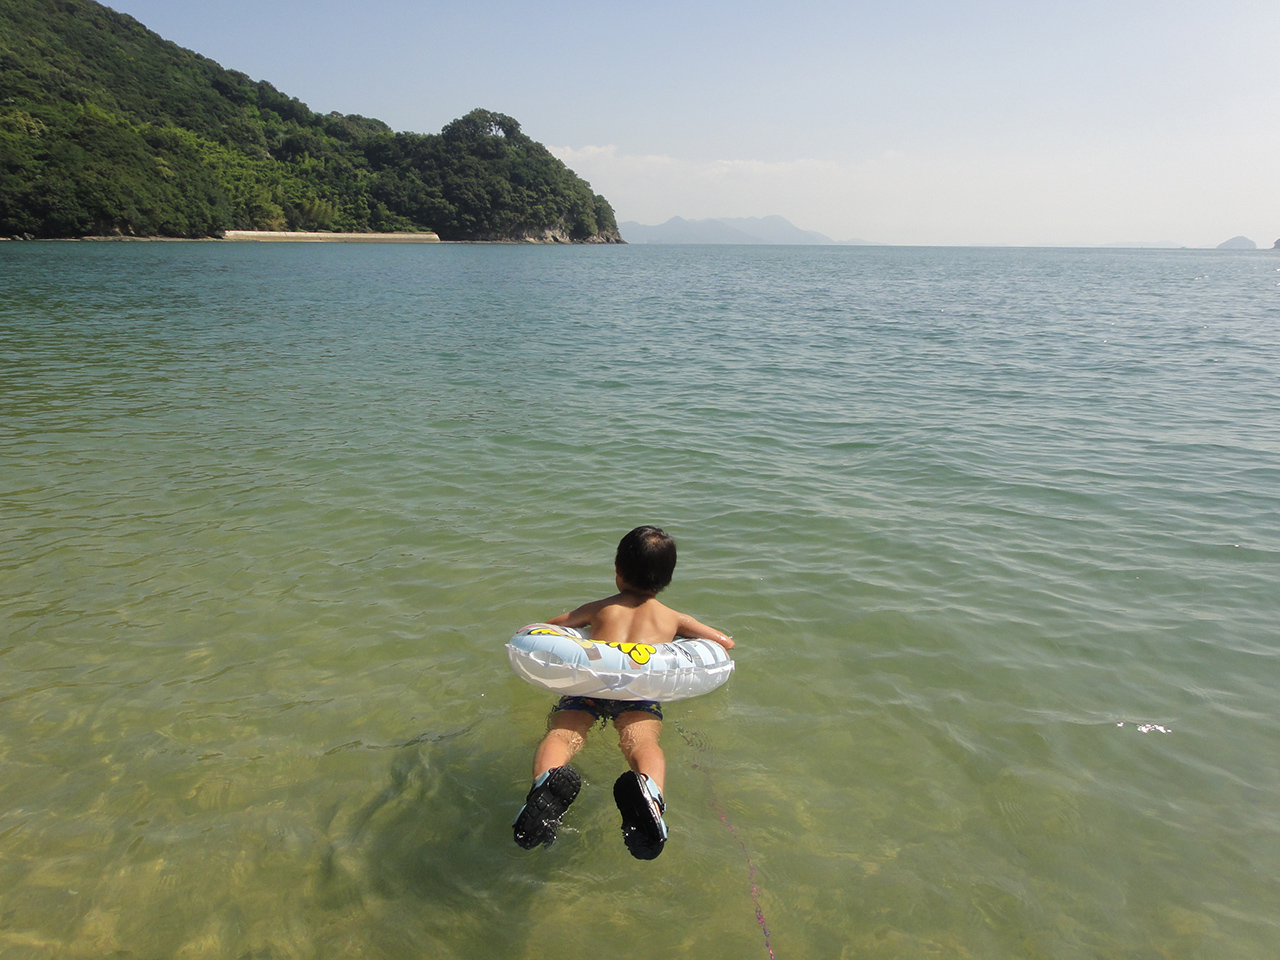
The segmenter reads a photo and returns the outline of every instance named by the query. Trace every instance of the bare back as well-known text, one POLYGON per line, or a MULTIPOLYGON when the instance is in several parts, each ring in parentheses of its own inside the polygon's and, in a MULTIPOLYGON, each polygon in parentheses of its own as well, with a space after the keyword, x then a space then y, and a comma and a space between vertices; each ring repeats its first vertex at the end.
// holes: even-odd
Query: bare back
POLYGON ((613 596, 584 605, 571 612, 549 620, 549 624, 574 627, 590 627, 593 640, 609 643, 640 643, 657 644, 670 642, 678 636, 703 638, 716 642, 730 650, 734 641, 726 635, 662 604, 655 596, 624 590, 613 596))

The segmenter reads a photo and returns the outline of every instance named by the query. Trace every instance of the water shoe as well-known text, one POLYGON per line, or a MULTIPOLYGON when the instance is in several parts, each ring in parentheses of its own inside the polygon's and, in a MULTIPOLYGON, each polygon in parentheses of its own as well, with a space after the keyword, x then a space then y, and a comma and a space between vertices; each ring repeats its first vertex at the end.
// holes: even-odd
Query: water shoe
POLYGON ((663 850, 668 834, 662 815, 665 810, 665 804, 660 790, 646 775, 628 771, 617 779, 613 787, 615 803, 622 815, 622 830, 625 844, 634 858, 645 860, 655 859, 663 850))
POLYGON ((581 779, 578 773, 567 765, 553 768, 543 773, 533 784, 520 811, 513 823, 514 841, 524 849, 532 849, 540 844, 549 846, 555 841, 557 829, 563 816, 578 794, 581 784, 581 779))

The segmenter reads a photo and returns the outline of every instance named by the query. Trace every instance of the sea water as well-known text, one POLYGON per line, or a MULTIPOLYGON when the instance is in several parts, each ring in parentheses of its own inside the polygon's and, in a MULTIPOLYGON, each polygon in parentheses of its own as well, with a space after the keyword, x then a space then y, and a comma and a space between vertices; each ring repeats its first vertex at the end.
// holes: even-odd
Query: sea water
POLYGON ((0 954, 7 958, 760 958, 1273 958, 1280 941, 1280 256, 1266 252, 870 248, 433 246, 192 243, 0 244, 0 954), (613 546, 630 527, 652 521, 677 536, 681 559, 665 601, 736 636, 737 673, 725 689, 665 708, 669 845, 653 863, 628 856, 609 788, 623 766, 612 729, 597 730, 576 762, 585 784, 553 847, 524 852, 510 838, 552 697, 512 675, 502 645, 515 629, 613 591, 613 546))

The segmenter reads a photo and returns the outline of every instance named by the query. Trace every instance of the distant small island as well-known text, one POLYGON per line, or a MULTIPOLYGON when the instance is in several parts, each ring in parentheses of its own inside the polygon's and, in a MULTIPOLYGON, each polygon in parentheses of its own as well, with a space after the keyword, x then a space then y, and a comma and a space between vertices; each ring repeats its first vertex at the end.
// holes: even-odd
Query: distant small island
POLYGON ((439 134, 395 133, 384 122, 356 115, 314 113, 299 100, 165 40, 134 19, 91 0, 2 0, 0 9, 0 236, 47 238, 102 236, 214 237, 226 230, 374 233, 432 233, 444 240, 622 243, 612 206, 508 116, 480 108, 446 125, 439 134))
POLYGON ((1216 249, 1223 250, 1257 250, 1257 244, 1249 238, 1242 236, 1236 236, 1217 245, 1216 249))

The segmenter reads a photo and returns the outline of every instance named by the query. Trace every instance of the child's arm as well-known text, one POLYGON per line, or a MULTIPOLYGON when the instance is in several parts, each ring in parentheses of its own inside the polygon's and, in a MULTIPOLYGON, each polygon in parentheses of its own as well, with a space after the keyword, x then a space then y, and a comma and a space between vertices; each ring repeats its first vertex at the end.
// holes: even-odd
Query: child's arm
POLYGON ((578 628, 592 625, 597 610, 600 605, 599 601, 585 604, 572 611, 544 621, 550 625, 578 628))
POLYGON ((735 645, 735 641, 729 636, 720 631, 708 626, 685 614, 679 614, 679 621, 677 629, 677 636, 692 637, 710 640, 719 644, 726 650, 732 649, 735 645))

